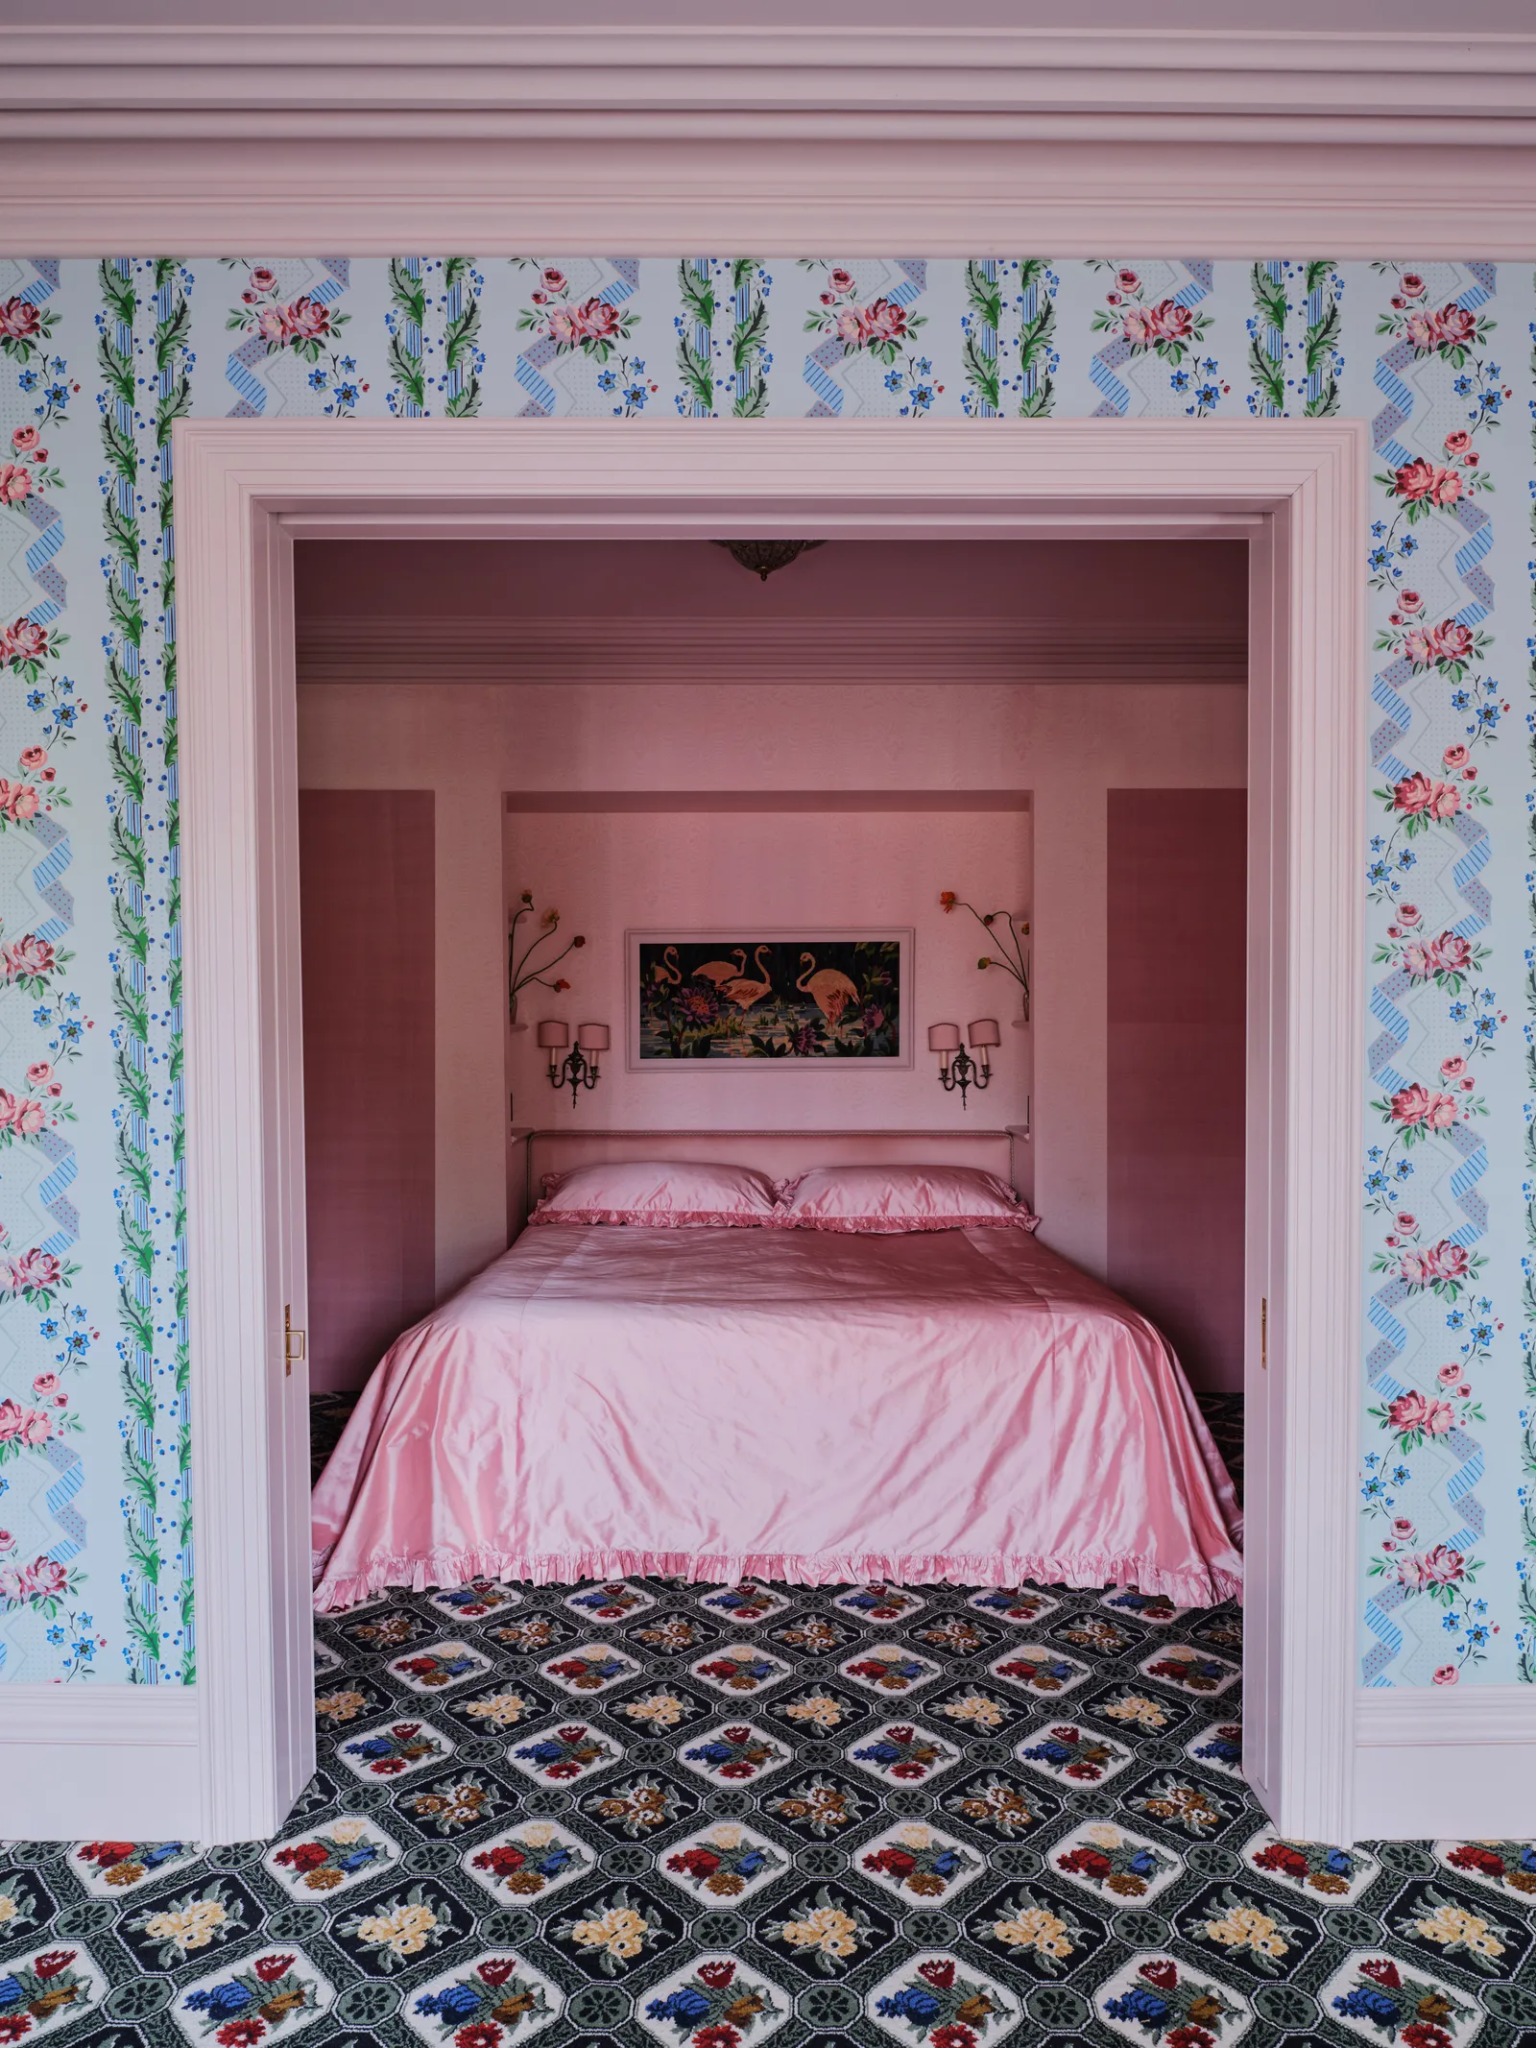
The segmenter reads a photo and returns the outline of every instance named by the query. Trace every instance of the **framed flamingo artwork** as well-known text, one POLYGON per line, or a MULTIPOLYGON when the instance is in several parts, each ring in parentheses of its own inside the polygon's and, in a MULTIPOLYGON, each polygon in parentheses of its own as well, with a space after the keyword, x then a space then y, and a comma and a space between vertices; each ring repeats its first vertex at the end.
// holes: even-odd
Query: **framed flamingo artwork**
POLYGON ((714 933, 627 932, 629 1040, 627 1062, 631 1070, 657 1069, 683 1062, 712 1067, 769 1061, 788 1067, 819 1066, 833 1059, 886 1068, 911 1065, 911 988, 913 933, 907 928, 866 930, 767 930, 746 927, 714 933))

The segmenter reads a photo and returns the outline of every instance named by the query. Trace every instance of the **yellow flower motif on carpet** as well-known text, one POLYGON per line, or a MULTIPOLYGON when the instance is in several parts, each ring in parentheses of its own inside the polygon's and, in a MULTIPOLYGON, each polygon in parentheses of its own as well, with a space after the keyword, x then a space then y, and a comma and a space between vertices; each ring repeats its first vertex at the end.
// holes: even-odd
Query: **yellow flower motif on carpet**
POLYGON ((344 1845, 350 1844, 360 1839, 366 1831, 367 1823, 359 1818, 347 1818, 338 1821, 328 1827, 325 1831, 335 1841, 344 1845))
POLYGON ((0 1927, 2 1927, 17 1915, 19 1909, 15 1899, 0 1892, 0 1927))
POLYGON ((685 1703, 674 1695, 666 1692, 657 1692, 643 1699, 625 1704, 620 1710, 627 1716, 637 1721, 668 1729, 675 1727, 685 1717, 687 1710, 685 1703))
POLYGON ((821 1728, 837 1728, 843 1719, 843 1708, 838 1700, 826 1694, 816 1694, 806 1699, 789 1704, 784 1710, 787 1717, 821 1728))
POLYGON ((420 1953, 438 1926, 438 1916, 428 1907, 421 1904, 397 1904, 390 1912, 358 1920, 356 1931, 358 1938, 371 1945, 387 1947, 396 1955, 404 1957, 420 1953))
POLYGON ((1246 1949, 1277 1961, 1289 1952, 1289 1944, 1282 1936, 1275 1920, 1255 1907, 1240 1904, 1232 1907, 1222 1918, 1205 1922, 1204 1931, 1207 1939, 1232 1949, 1246 1949))
POLYGON ((470 1716, 487 1721, 498 1727, 514 1726, 526 1714, 528 1703, 524 1697, 515 1693, 499 1693, 487 1698, 468 1702, 465 1710, 470 1716))
POLYGON ((571 1938, 583 1947, 603 1949, 618 1961, 631 1960, 641 1953, 649 1929, 647 1921, 631 1907, 617 1905, 600 1918, 576 1921, 571 1929, 571 1938))
POLYGON ((214 1900, 192 1900, 179 1909, 169 1910, 149 1916, 144 1923, 144 1932, 152 1939, 173 1943, 183 1955, 207 1946, 223 1927, 229 1916, 224 1906, 214 1900))
POLYGON ((992 1938, 1009 1946, 1032 1949, 1042 1955, 1058 1960, 1066 1960, 1075 1950, 1066 1923, 1045 1908, 1035 1907, 1026 1910, 1013 1919, 994 1922, 992 1938))
POLYGON ((354 1719, 368 1707, 367 1695, 356 1689, 345 1689, 317 1698, 315 1703, 317 1714, 332 1721, 348 1721, 354 1719))
POLYGON ((375 1948, 389 1948, 398 1956, 419 1956, 439 1923, 432 1907, 413 1907, 409 1905, 398 1905, 387 1913, 375 1913, 371 1919, 360 1919, 356 1925, 359 1942, 371 1942, 375 1948))
POLYGON ((858 1952, 858 1926, 851 1915, 839 1907, 827 1905, 814 1907, 804 1920, 784 1922, 780 1930, 781 1939, 795 1947, 814 1949, 837 1960, 846 1960, 858 1952))
POLYGON ((919 1823, 909 1823, 899 1829, 897 1839, 904 1848, 922 1850, 932 1847, 934 1837, 931 1829, 919 1823))
POLYGON ((1159 1702, 1146 1696, 1130 1695, 1123 1700, 1105 1706, 1102 1711, 1110 1718, 1144 1728, 1160 1729, 1167 1725, 1167 1713, 1159 1702))
POLYGON ((977 1693, 971 1693, 959 1700, 941 1705, 937 1710, 949 1718, 991 1730, 1001 1725, 1005 1718, 1005 1711, 1000 1703, 977 1693))
POLYGON ((1461 1945, 1474 1953, 1496 1959, 1504 1953, 1505 1945, 1496 1938, 1487 1921, 1452 1901, 1441 1905, 1430 1915, 1415 1922, 1416 1931, 1425 1939, 1447 1946, 1461 1945))
POLYGON ((743 1837, 741 1827, 729 1824, 721 1824, 710 1831, 703 1839, 710 1847, 733 1851, 741 1845, 743 1837))

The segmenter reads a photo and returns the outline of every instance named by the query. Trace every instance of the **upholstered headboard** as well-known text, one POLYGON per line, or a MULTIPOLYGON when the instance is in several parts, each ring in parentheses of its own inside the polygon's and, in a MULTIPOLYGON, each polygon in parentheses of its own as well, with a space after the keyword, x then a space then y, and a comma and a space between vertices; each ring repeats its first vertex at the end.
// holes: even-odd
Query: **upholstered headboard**
POLYGON ((528 1202, 537 1201, 544 1174, 624 1158, 711 1161, 745 1165, 781 1180, 813 1166, 876 1163, 923 1165, 968 1165, 991 1171, 1024 1193, 1023 1152, 1028 1137, 1024 1127, 946 1131, 616 1130, 578 1131, 528 1130, 526 1140, 528 1202))

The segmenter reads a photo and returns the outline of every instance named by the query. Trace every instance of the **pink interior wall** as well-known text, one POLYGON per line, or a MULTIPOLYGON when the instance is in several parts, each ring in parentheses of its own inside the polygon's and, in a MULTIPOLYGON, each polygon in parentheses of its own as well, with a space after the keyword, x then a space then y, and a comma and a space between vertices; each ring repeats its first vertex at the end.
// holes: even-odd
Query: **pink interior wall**
MULTIPOLYGON (((441 1299, 505 1245, 507 1207, 504 844, 506 795, 567 805, 573 792, 614 812, 672 790, 728 808, 729 871, 719 866, 718 814, 648 815, 653 845, 628 844, 610 887, 574 829, 527 811, 516 824, 536 859, 519 877, 582 922, 592 941, 564 1015, 619 1023, 623 926, 689 915, 710 920, 777 903, 791 920, 824 923, 861 911, 845 887, 855 857, 881 921, 920 926, 918 1021, 1009 1013, 954 920, 921 930, 941 886, 987 894, 1025 885, 1015 819, 988 838, 983 808, 998 792, 1029 793, 1036 1025, 1003 1049, 1003 1079, 964 1116, 932 1079, 920 1049, 899 1121, 937 1128, 1016 1119, 1033 1057, 1033 1184, 1047 1242, 1093 1272, 1108 1272, 1108 789, 1242 786, 1246 770, 1246 692, 1225 682, 1092 683, 966 679, 963 667, 936 658, 932 679, 733 682, 732 652, 762 604, 876 618, 871 645, 907 617, 1064 613, 1178 642, 1180 614, 1243 618, 1245 553, 1234 545, 954 544, 886 550, 854 544, 817 551, 765 586, 698 543, 384 548, 302 542, 295 551, 301 604, 315 618, 397 617, 423 663, 419 683, 300 682, 300 777, 306 788, 435 790, 435 1292, 441 1299), (558 613, 574 648, 586 616, 652 613, 698 649, 700 615, 719 618, 720 680, 663 682, 570 680, 568 663, 519 682, 437 682, 425 616, 517 610, 547 621, 558 613), (920 802, 964 807, 983 832, 967 865, 920 802), (749 793, 813 805, 806 817, 751 809, 749 793), (891 792, 901 792, 902 820, 878 826, 891 792), (823 840, 832 804, 848 821, 823 840), (906 849, 882 867, 881 843, 906 849)), ((825 1099, 815 1074, 785 1088, 771 1121, 882 1124, 897 1106, 849 1084, 825 1099)), ((672 1122, 675 1102, 645 1109, 610 1069, 574 1120, 672 1122)), ((524 1053, 513 1053, 518 1119, 547 1124, 568 1112, 524 1053)))
POLYGON ((393 1337, 427 1311, 435 1299, 435 978, 434 793, 419 789, 338 790, 307 788, 300 792, 300 840, 310 1384, 318 1392, 360 1387, 393 1337))
POLYGON ((1167 1333, 1196 1386, 1240 1392, 1243 1358, 1246 791, 1239 789, 1113 789, 1107 792, 1108 1052, 1106 1078, 1108 1138, 1107 1278, 1167 1333))

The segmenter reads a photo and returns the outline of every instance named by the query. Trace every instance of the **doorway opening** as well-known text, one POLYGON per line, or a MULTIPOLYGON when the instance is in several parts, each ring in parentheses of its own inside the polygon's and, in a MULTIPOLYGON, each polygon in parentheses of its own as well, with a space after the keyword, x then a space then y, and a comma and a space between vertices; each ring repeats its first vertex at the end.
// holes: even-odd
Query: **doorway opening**
POLYGON ((299 1322, 305 1293, 293 545, 300 540, 680 540, 748 531, 844 540, 1192 539, 1246 543, 1249 558, 1248 887, 1244 1367, 1249 1426, 1246 1774, 1281 1829, 1314 1838, 1351 1840, 1353 1573, 1351 1497, 1360 1265, 1353 1188, 1358 1105, 1358 917, 1349 870, 1359 827, 1364 750, 1352 553, 1364 468, 1362 431, 1352 424, 1272 422, 1195 435, 1176 422, 1042 423, 989 435, 945 426, 905 444, 838 422, 756 424, 698 435, 680 424, 625 438, 594 422, 426 427, 405 446, 365 426, 342 439, 289 423, 182 423, 179 486, 187 493, 186 606, 190 1147, 194 1234, 193 1323, 195 1395, 207 1657, 199 1690, 204 1834, 219 1839, 271 1831, 309 1774, 307 1496, 301 1389, 282 1366, 284 1311, 299 1322))

